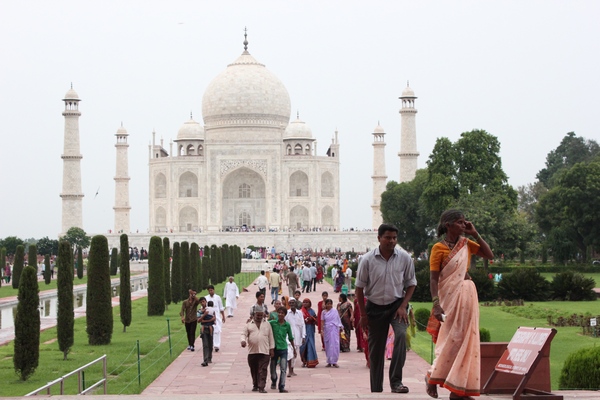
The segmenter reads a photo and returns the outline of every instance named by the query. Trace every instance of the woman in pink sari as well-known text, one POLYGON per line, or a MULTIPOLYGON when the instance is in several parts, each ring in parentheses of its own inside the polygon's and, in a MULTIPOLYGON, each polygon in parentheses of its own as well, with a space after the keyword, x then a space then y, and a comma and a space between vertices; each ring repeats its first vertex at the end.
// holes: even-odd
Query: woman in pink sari
POLYGON ((327 299, 325 302, 325 308, 323 311, 321 316, 322 320, 322 327, 325 345, 325 349, 327 361, 326 367, 338 367, 338 361, 340 353, 340 334, 343 330, 343 326, 337 310, 333 308, 333 303, 332 299, 327 299))
POLYGON ((444 238, 433 246, 430 258, 430 284, 433 303, 433 307, 427 330, 431 334, 436 345, 435 352, 435 359, 425 378, 427 395, 434 398, 438 397, 437 384, 451 391, 450 399, 473 399, 469 396, 479 396, 481 384, 480 377, 479 308, 476 288, 468 273, 471 256, 475 255, 488 259, 494 258, 489 246, 481 237, 471 222, 466 221, 462 212, 450 209, 442 214, 437 230, 438 237, 444 238), (474 237, 475 241, 467 239, 464 234, 474 237))

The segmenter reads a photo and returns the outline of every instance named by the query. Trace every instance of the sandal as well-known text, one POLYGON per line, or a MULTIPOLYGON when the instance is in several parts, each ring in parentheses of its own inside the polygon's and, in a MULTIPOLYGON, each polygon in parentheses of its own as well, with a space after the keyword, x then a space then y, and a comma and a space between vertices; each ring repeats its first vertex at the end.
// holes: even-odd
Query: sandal
POLYGON ((332 367, 337 368, 339 368, 338 364, 332 364, 332 367))
POLYGON ((434 398, 438 398, 437 387, 437 385, 433 384, 429 384, 429 382, 427 376, 425 376, 426 390, 427 394, 431 397, 434 398))

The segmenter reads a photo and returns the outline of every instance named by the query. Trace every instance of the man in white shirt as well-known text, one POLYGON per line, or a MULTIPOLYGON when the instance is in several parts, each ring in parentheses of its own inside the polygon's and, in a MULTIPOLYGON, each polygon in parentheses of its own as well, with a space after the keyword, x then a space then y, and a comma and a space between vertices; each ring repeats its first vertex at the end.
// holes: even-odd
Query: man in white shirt
POLYGON ((237 300, 239 297, 239 289, 234 281, 234 276, 229 276, 229 282, 226 283, 224 289, 223 297, 225 300, 225 308, 227 311, 227 317, 229 318, 233 317, 233 310, 237 308, 237 300))
POLYGON ((296 308, 298 305, 296 299, 290 298, 288 303, 290 307, 285 318, 286 321, 290 324, 293 337, 294 337, 295 355, 292 359, 288 361, 288 377, 294 376, 298 375, 294 371, 295 362, 300 351, 300 346, 304 344, 306 336, 306 329, 302 312, 296 308))
POLYGON ((269 283, 268 280, 265 275, 265 271, 263 270, 257 280, 257 284, 259 291, 266 295, 266 287, 267 287, 269 283))
POLYGON ((221 335, 222 327, 225 322, 225 317, 223 304, 220 296, 216 295, 212 284, 207 287, 209 295, 205 296, 207 301, 213 301, 213 307, 217 313, 214 327, 213 336, 213 341, 214 351, 217 352, 219 351, 221 340, 221 335), (221 314, 221 318, 217 315, 220 313, 221 314))

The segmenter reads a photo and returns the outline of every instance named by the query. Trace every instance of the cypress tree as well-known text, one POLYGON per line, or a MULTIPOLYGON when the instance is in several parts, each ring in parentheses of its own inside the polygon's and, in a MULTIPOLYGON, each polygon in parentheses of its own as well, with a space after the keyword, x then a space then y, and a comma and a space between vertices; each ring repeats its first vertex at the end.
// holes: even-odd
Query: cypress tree
MULTIPOLYGON (((3 272, 6 265, 6 249, 7 248, 3 247, 0 250, 0 268, 3 272)), ((0 279, 0 286, 1 288, 2 284, 3 279, 0 279)))
POLYGON ((198 292, 202 291, 207 287, 204 283, 203 261, 203 257, 199 257, 198 262, 198 270, 197 274, 198 278, 198 283, 196 287, 196 288, 198 292))
POLYGON ((191 286, 189 287, 196 289, 198 292, 198 266, 199 252, 199 248, 197 243, 193 242, 190 246, 190 262, 191 282, 191 286))
POLYGON ((191 279, 190 260, 189 244, 186 240, 181 243, 181 285, 180 300, 186 300, 189 296, 189 290, 192 285, 191 279))
POLYGON ((164 285, 164 278, 163 263, 164 263, 161 238, 157 236, 152 236, 150 242, 148 256, 148 299, 147 314, 148 316, 163 315, 165 310, 164 285))
MULTIPOLYGON (((58 299, 57 308, 57 334, 59 350, 63 352, 63 360, 67 360, 67 355, 74 343, 74 312, 73 289, 73 282, 74 276, 72 250, 69 242, 62 240, 59 244, 59 249, 57 263, 58 267, 57 276, 57 295, 58 299)), ((49 262, 49 255, 47 255, 48 260, 49 262)))
POLYGON ((173 252, 171 274, 171 296, 172 302, 176 304, 180 301, 181 293, 181 284, 182 280, 181 275, 180 250, 180 246, 179 242, 174 242, 173 247, 173 252))
POLYGON ((132 317, 131 285, 130 280, 130 268, 128 252, 129 246, 127 233, 120 236, 120 252, 121 256, 119 260, 120 276, 120 291, 119 295, 120 309, 120 319, 123 326, 123 332, 126 332, 126 327, 131 325, 132 317))
POLYGON ((110 263, 110 275, 113 276, 117 274, 118 266, 118 251, 116 247, 111 250, 110 263))
MULTIPOLYGON (((84 270, 83 259, 82 250, 81 246, 77 246, 77 275, 78 279, 82 279, 84 270)), ((89 261, 89 255, 88 257, 88 263, 89 261)))
POLYGON ((16 248, 13 264, 12 279, 12 285, 13 289, 19 289, 20 277, 24 267, 24 246, 19 244, 16 248))
POLYGON ((35 371, 38 365, 39 361, 40 327, 40 317, 38 309, 39 303, 39 292, 36 267, 28 266, 20 270, 20 281, 18 295, 17 313, 15 318, 14 331, 15 333, 13 362, 15 371, 20 377, 22 381, 27 380, 35 371))
POLYGON ((235 248, 234 256, 236 263, 236 273, 241 273, 242 256, 240 247, 236 245, 235 248))
POLYGON ((33 267, 36 271, 36 275, 37 273, 37 268, 38 270, 37 263, 37 246, 34 244, 32 244, 28 246, 28 265, 33 267))
POLYGON ((88 259, 88 269, 87 274, 88 278, 86 300, 86 317, 88 340, 89 345, 104 345, 110 343, 113 331, 113 318, 111 298, 111 284, 109 266, 109 257, 108 242, 106 236, 98 235, 92 238, 88 259))
POLYGON ((229 247, 227 244, 223 244, 221 248, 222 258, 223 268, 222 277, 223 281, 227 281, 228 277, 232 275, 233 275, 230 270, 230 262, 229 247))
POLYGON ((217 253, 218 249, 216 245, 212 245, 210 251, 211 258, 210 265, 210 280, 212 285, 214 285, 218 284, 218 276, 217 253))
POLYGON ((51 283, 51 269, 50 254, 46 254, 44 257, 44 280, 47 285, 51 283))
POLYGON ((168 236, 163 239, 163 263, 164 277, 165 299, 165 303, 168 310, 168 305, 171 304, 172 299, 171 290, 171 286, 170 273, 171 275, 170 260, 171 253, 170 248, 170 242, 168 236))
POLYGON ((201 269, 202 267, 202 287, 205 288, 210 284, 210 247, 205 245, 204 249, 201 269))
POLYGON ((222 252, 222 248, 217 246, 216 251, 216 263, 215 261, 216 267, 215 269, 216 273, 216 279, 217 284, 223 282, 223 265, 222 252))

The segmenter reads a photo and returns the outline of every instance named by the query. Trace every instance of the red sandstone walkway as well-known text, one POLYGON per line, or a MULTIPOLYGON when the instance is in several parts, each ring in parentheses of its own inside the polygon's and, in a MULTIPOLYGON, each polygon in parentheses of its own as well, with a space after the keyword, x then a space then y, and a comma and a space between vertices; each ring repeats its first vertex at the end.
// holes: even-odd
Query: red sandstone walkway
MULTIPOLYGON (((403 383, 410 388, 410 394, 394 394, 390 392, 387 376, 389 361, 385 364, 384 393, 374 394, 370 393, 369 380, 369 371, 366 367, 363 353, 356 352, 356 341, 353 335, 351 346, 353 352, 340 354, 339 369, 326 368, 324 362, 325 356, 324 352, 318 351, 321 364, 313 369, 302 368, 300 362, 295 370, 297 376, 286 379, 286 388, 291 393, 281 394, 276 390, 270 390, 270 381, 267 377, 267 394, 262 395, 251 391, 252 384, 247 363, 247 350, 240 347, 240 335, 249 313, 249 309, 255 302, 256 286, 249 286, 248 291, 240 295, 235 317, 227 318, 223 328, 221 348, 219 352, 213 354, 213 363, 206 367, 202 367, 202 352, 200 339, 196 343, 196 352, 185 351, 141 394, 148 399, 168 397, 172 399, 197 398, 224 399, 240 399, 246 396, 294 399, 394 398, 415 399, 429 399, 425 392, 423 378, 429 364, 410 350, 407 355, 403 383)), ((308 297, 312 302, 315 309, 323 290, 327 290, 336 305, 337 297, 328 283, 318 285, 316 292, 303 294, 302 299, 308 297)), ((600 392, 564 392, 565 399, 600 399, 600 392)), ((480 397, 491 400, 512 398, 511 396, 494 395, 480 397)), ((440 388, 439 393, 441 399, 448 399, 448 391, 440 388)), ((270 294, 267 294, 267 304, 271 301, 270 294)), ((321 342, 317 333, 317 344, 321 342)), ((283 294, 287 294, 286 286, 283 294)))

